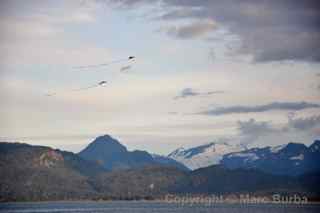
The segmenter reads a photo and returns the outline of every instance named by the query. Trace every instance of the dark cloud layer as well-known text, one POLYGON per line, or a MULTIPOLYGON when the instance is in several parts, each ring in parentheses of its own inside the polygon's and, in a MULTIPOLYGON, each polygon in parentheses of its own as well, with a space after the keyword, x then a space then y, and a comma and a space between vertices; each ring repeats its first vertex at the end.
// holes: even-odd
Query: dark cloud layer
MULTIPOLYGON (((216 0, 206 0, 202 1, 188 0, 162 0, 161 3, 165 13, 158 18, 169 21, 174 20, 193 19, 198 21, 199 27, 194 26, 190 27, 185 31, 184 27, 174 29, 175 36, 185 39, 186 37, 193 38, 200 37, 193 35, 198 35, 211 29, 204 27, 202 21, 210 20, 215 22, 230 29, 232 33, 239 35, 244 45, 235 52, 246 54, 251 54, 256 62, 263 62, 287 60, 309 61, 316 62, 320 62, 320 2, 317 0, 272 0, 268 1, 246 0, 226 0, 222 1, 216 0)), ((156 1, 144 0, 108 0, 124 7, 129 7, 149 3, 154 4, 156 1)))
POLYGON ((169 36, 171 36, 182 39, 188 39, 201 38, 205 36, 217 27, 215 23, 211 21, 206 21, 208 22, 197 22, 181 26, 175 26, 169 27, 164 29, 169 36))
POLYGON ((184 88, 180 93, 179 95, 174 97, 175 101, 177 99, 190 97, 195 96, 209 96, 211 95, 224 93, 224 91, 219 90, 215 91, 203 92, 197 92, 191 88, 184 88))
POLYGON ((270 111, 275 110, 291 110, 296 111, 311 108, 320 108, 320 104, 315 103, 301 102, 275 102, 263 105, 249 106, 243 106, 239 105, 226 107, 220 107, 202 112, 199 113, 201 114, 215 116, 240 113, 253 113, 270 111))

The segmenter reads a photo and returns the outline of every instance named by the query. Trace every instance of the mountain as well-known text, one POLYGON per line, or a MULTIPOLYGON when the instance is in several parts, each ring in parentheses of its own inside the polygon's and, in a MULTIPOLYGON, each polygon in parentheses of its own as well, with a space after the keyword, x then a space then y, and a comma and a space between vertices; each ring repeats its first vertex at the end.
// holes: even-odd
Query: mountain
POLYGON ((239 145, 233 145, 226 143, 210 143, 208 144, 207 144, 188 149, 184 149, 183 147, 176 150, 169 154, 168 157, 173 159, 179 162, 184 164, 187 167, 192 170, 212 165, 219 164, 219 163, 223 156, 224 155, 228 153, 235 152, 243 150, 243 148, 239 145))
POLYGON ((184 166, 174 160, 168 159, 165 157, 157 156, 153 156, 145 151, 141 151, 137 150, 133 151, 128 151, 126 147, 122 145, 119 141, 113 138, 109 135, 106 135, 98 137, 83 150, 78 155, 84 159, 97 162, 105 168, 111 170, 127 169, 138 168, 150 165, 160 165, 171 166, 186 170, 184 166))
POLYGON ((212 166, 198 169, 191 172, 186 176, 180 180, 178 185, 174 186, 175 193, 192 194, 216 194, 214 195, 224 194, 228 195, 233 194, 243 194, 250 193, 251 195, 268 196, 278 193, 289 195, 297 194, 306 196, 310 199, 318 198, 320 195, 320 188, 316 185, 320 180, 320 173, 315 173, 307 174, 297 177, 284 176, 268 174, 258 170, 252 169, 237 169, 231 170, 219 165, 214 165, 212 166))
MULTIPOLYGON (((219 165, 212 166, 191 171, 184 171, 175 167, 156 164, 147 165, 142 167, 135 167, 125 170, 107 170, 95 162, 85 160, 76 154, 42 146, 32 146, 27 144, 13 143, 0 143, 0 201, 31 201, 107 199, 146 199, 161 198, 168 193, 175 194, 230 194, 249 193, 253 195, 269 195, 275 192, 283 193, 287 195, 304 194, 312 198, 320 198, 320 190, 318 186, 320 179, 319 171, 295 177, 274 175, 253 169, 229 169, 219 165)), ((114 142, 109 149, 116 151, 122 145, 114 142)), ((318 152, 318 142, 312 146, 312 152, 318 152)), ((120 154, 125 150, 121 149, 120 154)))
POLYGON ((15 143, 10 143, 0 142, 0 201, 7 200, 51 200, 79 198, 93 197, 97 194, 92 187, 87 181, 90 176, 94 176, 106 171, 105 169, 97 164, 83 159, 77 155, 70 152, 66 152, 42 146, 32 146, 27 144, 15 143))
MULTIPOLYGON (((127 170, 116 170, 112 171, 105 168, 97 162, 86 160, 76 154, 43 146, 36 146, 20 143, 12 143, 0 142, 0 201, 29 201, 62 200, 103 199, 109 198, 118 199, 124 199, 128 197, 128 192, 132 192, 131 198, 145 198, 152 196, 159 196, 168 191, 171 185, 176 183, 180 176, 186 175, 186 172, 170 165, 173 161, 170 163, 162 163, 170 166, 163 166, 154 162, 152 156, 144 152, 138 151, 130 152, 128 159, 132 160, 137 165, 146 159, 154 163, 146 166, 136 166, 127 170)), ((107 136, 97 137, 95 143, 89 145, 89 151, 98 151, 99 156, 105 153, 112 152, 114 156, 109 156, 110 158, 121 159, 118 155, 123 155, 126 151, 125 147, 110 137, 107 136), (105 138, 110 140, 110 144, 105 145, 105 138)))
POLYGON ((239 168, 243 168, 247 169, 254 168, 269 173, 274 174, 295 176, 315 171, 320 171, 320 166, 319 162, 320 158, 320 141, 316 140, 313 144, 308 147, 303 144, 295 143, 290 143, 283 145, 274 147, 254 148, 247 150, 228 154, 224 155, 222 161, 221 159, 221 164, 226 167, 232 169, 239 168))
POLYGON ((125 146, 124 146, 117 140, 108 135, 98 137, 83 150, 78 155, 84 159, 97 162, 105 168, 110 170, 117 169, 126 169, 139 167, 153 164, 154 163, 153 159, 151 155, 144 151, 137 151, 129 152, 125 146))
POLYGON ((320 140, 315 140, 313 144, 311 144, 309 148, 311 151, 311 152, 315 153, 319 153, 320 151, 320 140))
POLYGON ((275 192, 290 195, 298 194, 307 196, 311 199, 320 197, 320 188, 316 186, 320 179, 319 173, 307 174, 297 177, 283 176, 268 174, 258 170, 237 169, 233 170, 225 168, 220 165, 215 165, 209 167, 197 169, 193 171, 185 172, 172 167, 146 166, 147 167, 125 170, 119 170, 100 174, 92 178, 91 183, 94 187, 104 199, 149 199, 162 197, 167 194, 188 195, 208 195, 212 194, 216 195, 245 194, 250 193, 250 195, 263 196, 272 196, 275 192))

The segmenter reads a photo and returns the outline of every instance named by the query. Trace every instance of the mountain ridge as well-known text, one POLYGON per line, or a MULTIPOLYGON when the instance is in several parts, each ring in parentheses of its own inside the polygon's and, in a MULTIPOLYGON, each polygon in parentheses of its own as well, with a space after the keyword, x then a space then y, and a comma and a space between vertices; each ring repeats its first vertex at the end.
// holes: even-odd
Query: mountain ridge
POLYGON ((163 164, 167 166, 172 166, 177 167, 183 169, 187 169, 184 165, 172 159, 169 159, 164 156, 159 157, 153 156, 146 151, 136 150, 132 151, 128 151, 126 147, 117 140, 113 138, 109 135, 102 135, 104 136, 99 136, 92 141, 88 146, 78 153, 80 157, 84 158, 84 159, 97 162, 105 168, 109 170, 122 169, 128 169, 141 167, 149 165, 159 164, 163 164))
POLYGON ((320 141, 316 140, 309 147, 304 144, 291 142, 287 144, 279 146, 273 147, 268 146, 260 148, 253 148, 239 152, 231 153, 224 155, 222 161, 221 159, 221 164, 226 167, 232 169, 239 168, 243 168, 247 169, 254 168, 272 174, 286 175, 295 176, 300 175, 304 173, 320 170, 320 166, 315 162, 319 162, 320 158, 320 153, 318 152, 319 142, 320 141))

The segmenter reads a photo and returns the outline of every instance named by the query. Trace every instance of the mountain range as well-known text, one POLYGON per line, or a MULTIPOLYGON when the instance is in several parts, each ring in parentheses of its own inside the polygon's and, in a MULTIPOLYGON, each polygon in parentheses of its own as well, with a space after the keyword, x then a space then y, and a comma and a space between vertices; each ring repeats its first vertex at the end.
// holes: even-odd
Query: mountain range
MULTIPOLYGON (((303 194, 313 199, 320 199, 320 190, 318 186, 320 174, 316 162, 305 164, 313 169, 304 170, 304 173, 294 173, 294 176, 270 172, 262 167, 245 166, 240 162, 246 162, 244 154, 255 153, 262 159, 263 155, 258 152, 259 148, 224 154, 220 162, 230 162, 225 164, 213 165, 191 171, 180 163, 168 157, 150 154, 144 151, 130 151, 117 140, 108 135, 104 135, 97 138, 82 151, 77 154, 43 146, 36 146, 20 143, 12 143, 0 142, 0 201, 30 201, 53 200, 110 199, 147 199, 160 198, 169 193, 178 194, 227 194, 250 193, 254 195, 268 195, 278 191, 287 194, 303 194), (234 163, 239 154, 243 154, 238 166, 234 163)), ((281 147, 268 148, 272 157, 276 153, 283 158, 292 158, 294 162, 301 162, 300 149, 304 150, 304 160, 311 162, 319 153, 319 140, 312 145, 305 147, 295 144, 291 144, 281 147), (310 153, 311 157, 307 157, 310 153)), ((226 150, 220 147, 230 147, 226 144, 218 145, 211 144, 185 153, 189 156, 202 154, 204 150, 207 156, 210 149, 214 154, 219 150, 226 150), (215 152, 211 146, 216 147, 215 152)))
POLYGON ((320 140, 315 140, 313 144, 308 147, 306 145, 298 143, 289 143, 273 147, 267 146, 268 147, 246 149, 239 145, 233 145, 226 143, 211 143, 188 149, 180 148, 174 151, 167 156, 168 157, 182 163, 191 170, 202 168, 213 165, 221 165, 227 168, 232 169, 240 168, 247 169, 257 169, 272 174, 288 175, 293 176, 300 175, 306 173, 320 170, 320 164, 318 163, 320 159, 320 140))
POLYGON ((313 144, 308 147, 306 145, 297 143, 289 143, 284 145, 273 147, 258 148, 254 148, 247 150, 239 152, 231 153, 224 155, 222 161, 221 159, 221 164, 230 169, 241 168, 249 169, 254 168, 263 171, 267 173, 285 175, 289 175, 294 176, 302 174, 320 170, 320 141, 316 140, 313 144))

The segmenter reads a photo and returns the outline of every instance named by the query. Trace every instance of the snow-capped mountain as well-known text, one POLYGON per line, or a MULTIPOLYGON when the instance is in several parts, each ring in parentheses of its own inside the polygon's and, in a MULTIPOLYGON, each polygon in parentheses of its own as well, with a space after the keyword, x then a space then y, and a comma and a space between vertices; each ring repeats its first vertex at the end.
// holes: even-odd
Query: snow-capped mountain
POLYGON ((308 147, 303 144, 297 143, 290 143, 279 146, 274 147, 254 148, 238 152, 226 154, 221 161, 222 165, 228 168, 233 169, 239 168, 252 169, 252 168, 261 170, 268 173, 286 175, 292 175, 294 176, 306 173, 320 170, 319 159, 320 161, 320 141, 316 140, 313 144, 308 147))
POLYGON ((226 143, 216 143, 212 142, 212 143, 207 144, 188 149, 182 148, 184 147, 179 148, 168 155, 168 157, 173 159, 183 164, 187 167, 192 170, 205 167, 216 164, 219 164, 220 161, 225 154, 233 152, 238 152, 243 150, 243 148, 239 145, 233 145, 226 143))

